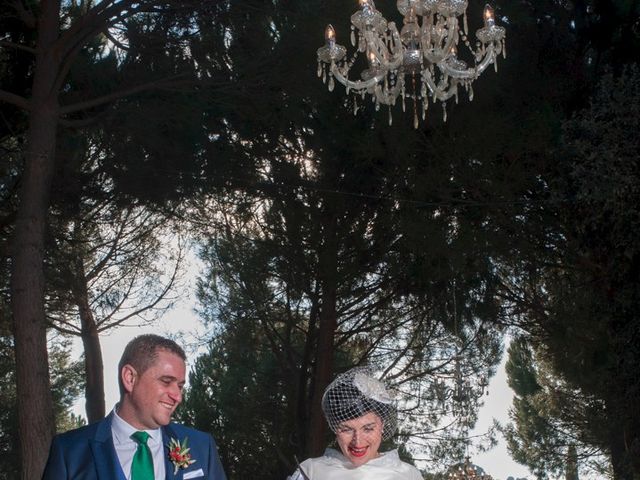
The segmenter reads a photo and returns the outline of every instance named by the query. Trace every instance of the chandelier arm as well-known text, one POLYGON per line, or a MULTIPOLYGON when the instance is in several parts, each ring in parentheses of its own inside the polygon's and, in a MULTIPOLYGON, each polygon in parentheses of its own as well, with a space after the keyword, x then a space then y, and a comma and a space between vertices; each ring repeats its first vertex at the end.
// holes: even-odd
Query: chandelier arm
POLYGON ((391 106, 395 105, 396 101, 398 95, 402 89, 402 82, 398 81, 386 94, 384 90, 379 83, 374 86, 373 93, 378 103, 391 106))
POLYGON ((375 60, 386 70, 394 70, 400 67, 403 61, 403 53, 399 34, 393 22, 390 22, 389 26, 393 47, 388 49, 386 44, 380 37, 376 35, 374 31, 369 30, 364 32, 364 38, 369 50, 374 56, 375 60), (391 60, 386 60, 385 56, 379 53, 384 50, 388 51, 391 57, 391 60))
POLYGON ((450 32, 455 32, 451 35, 448 35, 446 45, 442 48, 429 48, 431 43, 421 38, 421 46, 424 53, 424 58, 431 63, 437 64, 443 61, 452 54, 452 52, 458 38, 457 28, 458 24, 457 18, 454 17, 447 19, 446 31, 450 32))
POLYGON ((481 62, 477 64, 476 68, 478 77, 484 70, 490 65, 496 62, 497 60, 498 53, 496 52, 495 43, 490 43, 486 48, 486 53, 484 57, 481 62))
POLYGON ((403 63, 403 52, 400 50, 395 54, 390 61, 386 61, 383 57, 382 60, 378 60, 381 57, 375 52, 375 57, 383 68, 388 71, 393 70, 397 70, 403 63))
POLYGON ((457 92, 457 87, 458 85, 457 80, 450 84, 448 89, 439 88, 436 84, 431 75, 429 70, 422 70, 422 77, 428 88, 431 93, 432 98, 436 99, 443 102, 454 96, 457 92))
POLYGON ((496 56, 494 44, 489 44, 487 47, 486 52, 482 60, 475 67, 471 67, 463 70, 457 69, 446 63, 440 66, 441 70, 449 76, 459 79, 463 79, 474 80, 478 78, 489 65, 493 64, 496 60, 496 56))
MULTIPOLYGON (((445 64, 439 66, 440 70, 445 74, 453 78, 461 80, 473 80, 477 79, 481 72, 478 69, 479 65, 475 67, 470 67, 464 70, 456 68, 452 66, 445 63, 445 64)), ((486 66, 482 69, 486 68, 486 66)))
POLYGON ((332 63, 330 69, 331 72, 335 78, 337 80, 342 84, 349 89, 354 90, 359 92, 370 88, 375 86, 381 81, 383 77, 381 75, 375 76, 368 80, 364 81, 356 81, 350 80, 344 75, 343 75, 338 67, 335 63, 332 63))

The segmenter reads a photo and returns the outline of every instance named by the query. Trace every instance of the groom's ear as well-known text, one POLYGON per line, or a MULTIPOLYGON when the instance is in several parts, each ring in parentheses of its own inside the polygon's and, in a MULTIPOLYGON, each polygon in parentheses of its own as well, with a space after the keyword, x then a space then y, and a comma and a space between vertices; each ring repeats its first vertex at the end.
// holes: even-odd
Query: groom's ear
POLYGON ((120 375, 121 375, 121 379, 125 392, 129 393, 132 391, 137 379, 137 373, 134 367, 129 364, 125 364, 122 368, 120 375))

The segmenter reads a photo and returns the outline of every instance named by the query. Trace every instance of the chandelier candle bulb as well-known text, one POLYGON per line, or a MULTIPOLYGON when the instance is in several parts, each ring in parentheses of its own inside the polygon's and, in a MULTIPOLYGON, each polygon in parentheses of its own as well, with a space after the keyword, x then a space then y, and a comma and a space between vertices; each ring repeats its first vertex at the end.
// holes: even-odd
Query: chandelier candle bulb
POLYGON ((335 30, 332 26, 331 24, 328 24, 325 30, 325 39, 327 47, 331 48, 336 45, 335 44, 335 39, 336 35, 335 30))
MULTIPOLYGON (((477 44, 472 45, 467 35, 466 14, 468 0, 397 0, 396 6, 403 19, 402 29, 398 29, 394 22, 388 22, 376 8, 373 0, 359 0, 360 9, 351 16, 351 42, 356 48, 356 52, 346 60, 346 48, 336 43, 336 32, 329 24, 325 32, 325 45, 317 50, 318 64, 323 73, 327 71, 331 78, 345 86, 348 94, 363 96, 370 95, 377 111, 380 104, 394 106, 398 98, 411 98, 414 104, 419 101, 426 107, 430 100, 442 102, 443 117, 446 121, 446 102, 453 97, 457 102, 459 86, 470 93, 469 98, 473 96, 471 85, 492 63, 497 69, 497 58, 500 54, 505 55, 505 29, 495 24, 493 8, 486 4, 484 11, 484 26, 476 31, 477 44), (350 72, 359 55, 363 55, 368 68, 360 73, 360 79, 351 79, 350 72), (407 75, 411 79, 405 92, 405 86, 407 75)), ((333 90, 333 82, 328 86, 333 90)))
POLYGON ((375 4, 374 6, 372 0, 359 0, 359 4, 363 11, 367 11, 367 12, 371 10, 371 8, 375 9, 375 4))
POLYGON ((490 28, 495 26, 494 11, 492 7, 488 4, 486 4, 484 8, 484 24, 486 28, 490 28))

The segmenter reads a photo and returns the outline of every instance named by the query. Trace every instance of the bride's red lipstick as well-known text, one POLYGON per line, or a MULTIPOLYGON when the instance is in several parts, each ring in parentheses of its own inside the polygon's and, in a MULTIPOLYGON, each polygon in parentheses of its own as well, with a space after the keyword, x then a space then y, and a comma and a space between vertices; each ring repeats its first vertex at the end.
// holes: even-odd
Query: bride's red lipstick
POLYGON ((355 457, 363 457, 367 452, 368 448, 358 449, 357 450, 352 447, 349 447, 349 452, 355 457))

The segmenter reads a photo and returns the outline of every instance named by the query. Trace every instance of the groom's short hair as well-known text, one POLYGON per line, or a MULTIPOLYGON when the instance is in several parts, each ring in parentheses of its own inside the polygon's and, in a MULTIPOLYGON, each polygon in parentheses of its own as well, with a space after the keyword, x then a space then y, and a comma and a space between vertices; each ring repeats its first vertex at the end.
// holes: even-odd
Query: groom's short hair
POLYGON ((170 352, 178 356, 186 363, 186 355, 183 349, 173 340, 154 334, 145 334, 136 337, 129 342, 125 348, 118 365, 118 381, 121 398, 125 391, 121 376, 122 368, 127 364, 131 365, 140 376, 153 364, 161 350, 170 352))

